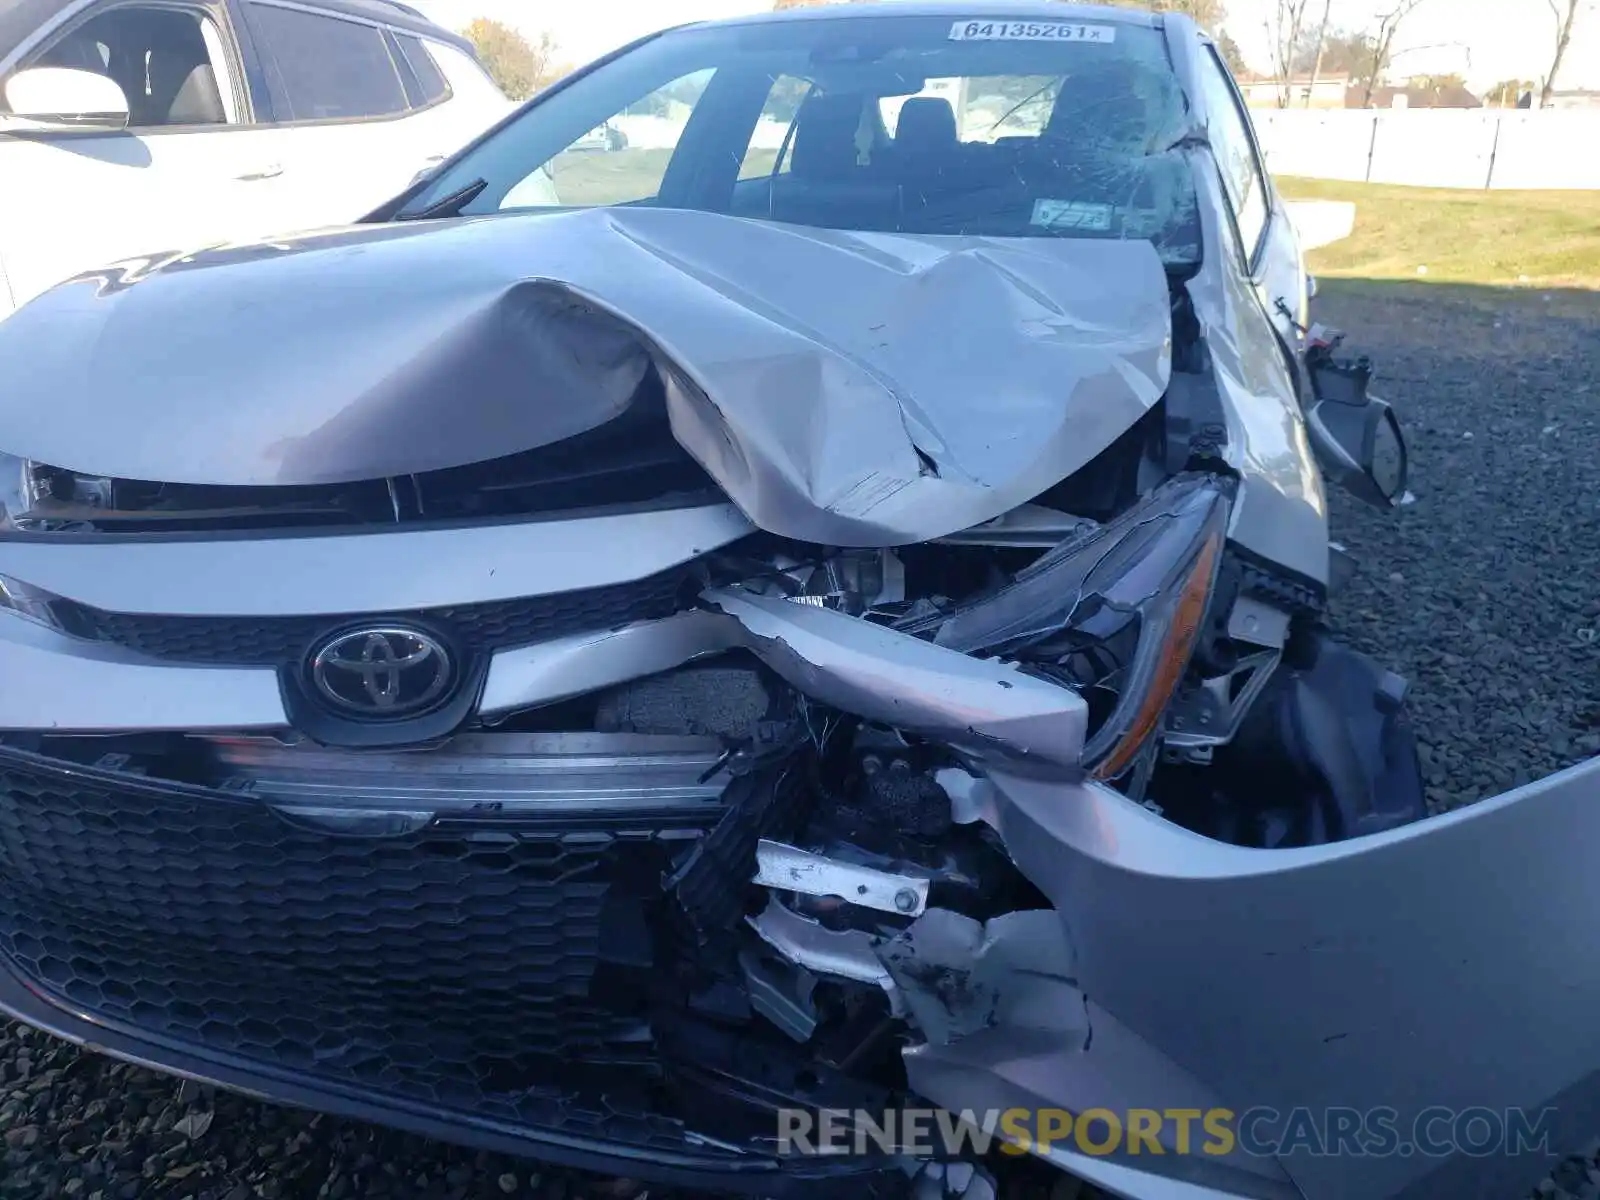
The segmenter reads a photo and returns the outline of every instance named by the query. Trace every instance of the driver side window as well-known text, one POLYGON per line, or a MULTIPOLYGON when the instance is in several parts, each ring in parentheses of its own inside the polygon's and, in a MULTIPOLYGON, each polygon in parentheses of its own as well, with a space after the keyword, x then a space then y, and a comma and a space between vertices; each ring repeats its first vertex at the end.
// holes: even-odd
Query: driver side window
POLYGON ((599 206, 635 203, 656 198, 677 144, 712 76, 712 70, 703 70, 679 77, 634 102, 583 135, 510 188, 499 206, 500 210, 564 206, 599 206))
POLYGON ((1210 140, 1238 226, 1247 271, 1254 258, 1264 233, 1268 217, 1268 190, 1256 154, 1253 136, 1238 94, 1215 52, 1208 52, 1200 63, 1201 85, 1205 92, 1210 116, 1210 140))

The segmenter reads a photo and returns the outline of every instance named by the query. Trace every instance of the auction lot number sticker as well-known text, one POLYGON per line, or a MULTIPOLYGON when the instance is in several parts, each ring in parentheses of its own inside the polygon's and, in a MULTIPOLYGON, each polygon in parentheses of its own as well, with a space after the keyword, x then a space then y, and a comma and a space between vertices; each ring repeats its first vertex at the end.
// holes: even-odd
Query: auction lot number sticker
POLYGON ((950 33, 949 40, 1007 40, 1110 43, 1115 42, 1116 26, 1059 22, 1026 22, 983 20, 974 19, 955 22, 950 33))

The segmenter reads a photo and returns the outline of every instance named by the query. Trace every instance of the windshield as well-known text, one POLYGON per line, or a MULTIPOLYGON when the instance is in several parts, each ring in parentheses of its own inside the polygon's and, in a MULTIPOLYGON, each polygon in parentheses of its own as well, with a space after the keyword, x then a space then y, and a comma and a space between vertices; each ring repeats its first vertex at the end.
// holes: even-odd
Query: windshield
POLYGON ((1147 238, 1170 264, 1188 264, 1200 256, 1192 176, 1177 146, 1187 129, 1187 106, 1169 65, 1161 32, 1147 24, 1119 21, 1005 21, 917 16, 858 17, 682 29, 652 40, 569 83, 442 173, 406 209, 414 214, 480 181, 486 185, 458 210, 469 215, 524 209, 626 205, 684 208, 844 230, 1030 237, 1147 238))

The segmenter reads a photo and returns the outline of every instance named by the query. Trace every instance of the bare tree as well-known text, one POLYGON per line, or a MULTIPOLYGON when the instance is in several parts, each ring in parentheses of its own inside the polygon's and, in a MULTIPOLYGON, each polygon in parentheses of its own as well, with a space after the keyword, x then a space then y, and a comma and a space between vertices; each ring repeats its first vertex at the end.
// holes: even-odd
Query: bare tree
POLYGON ((1278 81, 1278 108, 1289 108, 1291 94, 1290 85, 1297 51, 1302 39, 1306 13, 1310 0, 1274 0, 1273 6, 1264 21, 1271 51, 1274 74, 1278 81))
POLYGON ((1373 93, 1392 55, 1394 41, 1404 20, 1425 0, 1393 0, 1394 6, 1386 13, 1379 16, 1377 27, 1369 39, 1371 58, 1365 73, 1363 107, 1370 107, 1373 93))
POLYGON ((1580 9, 1593 7, 1591 0, 1546 0, 1556 21, 1553 59, 1546 75, 1541 94, 1540 108, 1551 107, 1557 76, 1565 58, 1580 9))
POLYGON ((1321 20, 1316 37, 1308 87, 1306 91, 1305 106, 1309 109, 1321 69, 1331 13, 1332 0, 1324 0, 1324 6, 1321 20))

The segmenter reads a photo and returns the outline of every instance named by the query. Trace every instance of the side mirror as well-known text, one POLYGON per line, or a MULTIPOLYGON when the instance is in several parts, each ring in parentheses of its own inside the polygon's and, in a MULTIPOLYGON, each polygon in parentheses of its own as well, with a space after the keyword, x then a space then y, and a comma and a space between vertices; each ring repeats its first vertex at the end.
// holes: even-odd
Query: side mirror
POLYGON ((32 131, 113 131, 126 129, 129 119, 128 101, 120 86, 107 76, 89 70, 55 67, 34 67, 16 73, 5 83, 4 94, 10 113, 0 120, 0 127, 32 131))
POLYGON ((1306 415, 1309 436, 1318 460, 1332 478, 1359 498, 1382 508, 1399 506, 1405 494, 1408 476, 1408 449, 1397 417, 1388 403, 1367 393, 1373 367, 1365 357, 1352 362, 1334 358, 1332 352, 1343 336, 1335 334, 1331 341, 1317 339, 1305 357, 1315 400, 1306 415))
POLYGON ((1307 417, 1313 444, 1323 468, 1339 483, 1357 497, 1381 508, 1398 506, 1405 494, 1408 474, 1408 453, 1402 429, 1391 405, 1380 399, 1370 396, 1359 407, 1331 400, 1316 403, 1307 417))

